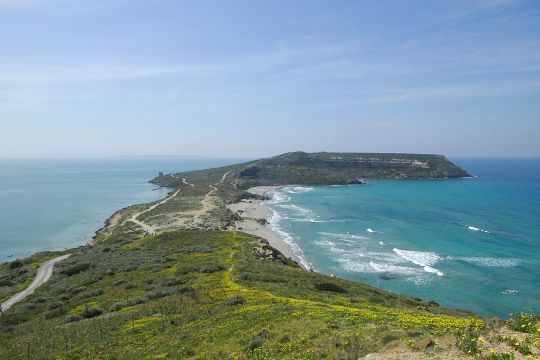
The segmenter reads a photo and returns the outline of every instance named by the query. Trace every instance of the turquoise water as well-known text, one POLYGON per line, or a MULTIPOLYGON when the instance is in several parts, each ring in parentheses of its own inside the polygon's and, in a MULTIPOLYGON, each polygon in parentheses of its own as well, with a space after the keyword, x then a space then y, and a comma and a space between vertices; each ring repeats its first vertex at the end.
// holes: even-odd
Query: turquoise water
POLYGON ((155 190, 157 186, 147 183, 161 171, 165 173, 192 170, 235 163, 239 160, 186 159, 170 158, 142 158, 144 159, 94 160, 0 160, 0 262, 29 255, 37 251, 48 250, 58 250, 83 244, 88 242, 109 216, 117 210, 133 204, 149 202, 165 197, 168 190, 163 188, 155 190))
POLYGON ((282 233, 285 239, 298 245, 296 252, 307 265, 321 272, 364 282, 396 292, 437 301, 442 305, 473 311, 480 314, 507 317, 509 313, 519 311, 540 312, 540 159, 459 159, 455 161, 477 177, 472 179, 404 181, 371 181, 366 185, 353 186, 299 187, 288 187, 277 190, 268 205, 275 212, 270 225, 282 233))

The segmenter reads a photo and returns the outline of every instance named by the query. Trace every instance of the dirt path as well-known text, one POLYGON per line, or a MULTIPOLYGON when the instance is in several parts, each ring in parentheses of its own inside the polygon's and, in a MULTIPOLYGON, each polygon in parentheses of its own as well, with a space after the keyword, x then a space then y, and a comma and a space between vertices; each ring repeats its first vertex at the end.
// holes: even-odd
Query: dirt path
POLYGON ((183 178, 182 180, 184 184, 188 185, 192 187, 196 186, 195 185, 191 183, 187 182, 186 178, 183 178))
POLYGON ((222 184, 228 175, 232 170, 224 174, 219 182, 213 185, 208 185, 211 189, 205 196, 201 202, 202 208, 194 212, 194 216, 193 221, 194 223, 198 222, 201 216, 207 213, 211 210, 216 207, 211 198, 211 196, 219 189, 215 186, 222 184))
POLYGON ((54 266, 58 262, 62 261, 70 256, 70 253, 47 261, 40 265, 37 272, 37 275, 29 286, 21 292, 17 293, 7 300, 1 304, 2 308, 5 313, 8 309, 16 303, 22 300, 31 294, 40 286, 50 279, 53 272, 54 266))
POLYGON ((146 213, 153 210, 159 206, 164 204, 166 203, 176 196, 181 190, 182 189, 178 189, 177 191, 170 196, 163 200, 153 205, 147 209, 131 216, 127 221, 130 221, 138 225, 143 228, 143 230, 147 232, 150 235, 155 235, 156 233, 154 229, 151 225, 147 224, 140 220, 138 220, 138 217, 145 213, 146 213))

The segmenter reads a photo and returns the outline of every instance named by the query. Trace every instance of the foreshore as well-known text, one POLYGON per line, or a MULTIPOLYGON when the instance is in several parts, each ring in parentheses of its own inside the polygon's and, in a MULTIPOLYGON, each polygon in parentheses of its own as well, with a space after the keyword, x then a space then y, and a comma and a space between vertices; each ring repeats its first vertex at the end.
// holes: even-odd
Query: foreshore
MULTIPOLYGON (((301 266, 303 266, 301 261, 294 252, 290 245, 285 242, 281 236, 270 228, 267 224, 272 215, 272 211, 262 204, 262 200, 252 199, 248 200, 243 200, 240 202, 228 205, 228 208, 243 219, 237 222, 236 229, 244 232, 267 240, 270 246, 281 252, 286 257, 290 258, 301 266)), ((262 196, 277 189, 279 186, 259 186, 248 189, 249 193, 262 196)))

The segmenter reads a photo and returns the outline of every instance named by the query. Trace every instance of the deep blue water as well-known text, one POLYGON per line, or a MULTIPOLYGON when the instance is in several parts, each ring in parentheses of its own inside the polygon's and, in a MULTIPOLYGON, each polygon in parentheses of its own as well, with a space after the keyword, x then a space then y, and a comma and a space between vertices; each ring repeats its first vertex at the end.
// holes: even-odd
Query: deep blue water
POLYGON ((353 186, 299 187, 286 187, 277 191, 267 205, 276 212, 270 224, 285 235, 289 234, 301 250, 300 256, 314 269, 321 272, 364 282, 393 291, 436 301, 446 306, 470 310, 480 314, 507 317, 509 313, 519 311, 540 312, 540 159, 458 159, 454 161, 476 176, 472 179, 371 181, 366 185, 353 186))
POLYGON ((29 255, 37 251, 48 250, 57 250, 75 246, 88 242, 109 216, 117 210, 130 205, 153 201, 166 196, 167 189, 158 189, 147 182, 161 171, 165 173, 199 169, 236 163, 238 159, 218 159, 145 158, 141 159, 93 160, 0 160, 0 262, 29 255))

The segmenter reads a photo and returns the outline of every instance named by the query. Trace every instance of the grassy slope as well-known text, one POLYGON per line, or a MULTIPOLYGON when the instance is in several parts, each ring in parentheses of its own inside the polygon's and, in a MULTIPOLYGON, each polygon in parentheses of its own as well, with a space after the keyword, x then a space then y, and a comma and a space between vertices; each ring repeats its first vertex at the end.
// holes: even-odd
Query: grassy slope
POLYGON ((376 351, 389 342, 398 339, 417 341, 421 338, 441 335, 469 325, 481 326, 482 321, 466 313, 441 308, 433 304, 388 293, 372 287, 301 270, 270 250, 262 251, 256 239, 243 233, 223 232, 181 231, 130 240, 119 233, 84 252, 76 252, 56 270, 51 280, 24 302, 16 305, 1 321, 4 333, 0 341, 1 358, 26 358, 29 350, 32 357, 51 358, 116 358, 123 359, 151 357, 175 358, 182 357, 205 358, 353 358, 376 351), (65 324, 66 316, 83 312, 87 307, 101 309, 101 316, 65 324), (317 290, 315 286, 322 283, 337 284, 344 292, 317 290), (88 264, 88 268, 72 275, 77 264, 88 264))

